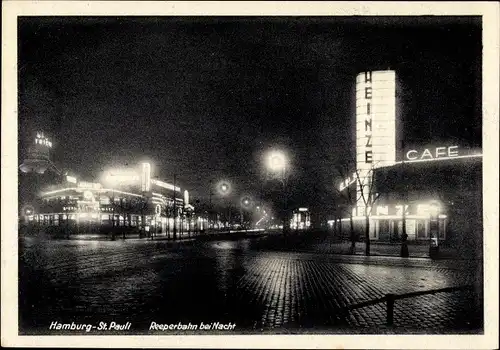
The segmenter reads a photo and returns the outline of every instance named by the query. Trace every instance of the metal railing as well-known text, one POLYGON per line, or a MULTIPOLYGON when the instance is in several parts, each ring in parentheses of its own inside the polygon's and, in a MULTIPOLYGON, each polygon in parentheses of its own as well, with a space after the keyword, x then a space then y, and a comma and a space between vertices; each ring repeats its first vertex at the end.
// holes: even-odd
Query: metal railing
POLYGON ((420 296, 423 295, 433 294, 447 292, 451 292, 469 290, 473 290, 475 286, 471 285, 465 285, 467 286, 449 287, 443 288, 430 290, 420 291, 402 294, 393 294, 391 293, 387 294, 383 297, 352 305, 346 307, 341 309, 341 313, 347 313, 353 310, 386 302, 386 325, 391 326, 394 324, 394 309, 395 301, 397 300, 420 296))

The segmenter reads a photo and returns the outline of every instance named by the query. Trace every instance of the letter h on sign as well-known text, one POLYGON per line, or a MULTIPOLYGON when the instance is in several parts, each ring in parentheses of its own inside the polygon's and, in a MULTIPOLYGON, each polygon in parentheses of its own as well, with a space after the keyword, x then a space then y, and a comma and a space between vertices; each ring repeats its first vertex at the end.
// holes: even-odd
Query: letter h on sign
POLYGON ((372 72, 370 71, 366 72, 365 73, 365 83, 373 82, 372 81, 372 72))

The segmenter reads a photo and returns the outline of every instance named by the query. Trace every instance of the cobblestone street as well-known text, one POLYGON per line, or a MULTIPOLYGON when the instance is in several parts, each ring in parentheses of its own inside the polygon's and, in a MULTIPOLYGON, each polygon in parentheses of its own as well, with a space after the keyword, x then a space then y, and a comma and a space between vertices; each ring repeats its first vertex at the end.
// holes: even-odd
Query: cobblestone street
POLYGON ((148 332, 151 322, 166 323, 236 322, 235 333, 298 333, 303 332, 358 333, 442 333, 482 332, 482 309, 480 269, 463 261, 436 261, 414 258, 348 256, 298 252, 286 252, 260 248, 258 240, 252 239, 177 242, 138 240, 117 241, 49 240, 26 238, 20 241, 20 279, 19 292, 20 330, 22 334, 58 334, 48 329, 52 321, 97 323, 101 321, 132 322, 131 334, 148 332), (383 297, 389 293, 397 294, 473 284, 478 287, 472 291, 458 291, 419 296, 395 301, 394 327, 386 327, 386 303, 381 303, 346 312, 345 307, 383 297))

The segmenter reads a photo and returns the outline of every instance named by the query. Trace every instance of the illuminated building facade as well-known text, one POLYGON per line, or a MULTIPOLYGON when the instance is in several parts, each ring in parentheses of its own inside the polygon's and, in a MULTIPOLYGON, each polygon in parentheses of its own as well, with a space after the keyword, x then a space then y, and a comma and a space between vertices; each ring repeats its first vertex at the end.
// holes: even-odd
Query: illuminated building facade
MULTIPOLYGON (((480 242, 481 238, 471 233, 482 227, 482 157, 481 150, 464 147, 455 141, 449 144, 419 145, 408 147, 398 138, 401 126, 399 119, 401 111, 398 107, 396 73, 392 71, 361 72, 356 78, 356 151, 355 168, 350 176, 342 181, 339 187, 340 192, 351 191, 354 204, 350 202, 355 230, 361 234, 366 224, 366 213, 369 218, 369 239, 387 241, 400 241, 404 231, 408 240, 426 242, 433 238, 432 223, 434 216, 438 225, 435 238, 441 241, 461 241, 467 235, 480 242)), ((340 220, 329 220, 330 226, 338 225, 345 236, 349 234, 351 218, 345 216, 340 220)))
POLYGON ((189 194, 187 190, 182 191, 180 187, 155 179, 151 179, 151 164, 143 163, 136 169, 115 169, 104 173, 101 182, 90 182, 82 181, 73 176, 66 176, 65 181, 42 192, 36 202, 32 204, 27 212, 22 213, 26 224, 35 224, 41 226, 59 227, 64 230, 83 232, 135 231, 149 235, 171 235, 175 227, 177 235, 187 235, 195 229, 202 229, 207 220, 194 219, 194 208, 189 202, 189 194))

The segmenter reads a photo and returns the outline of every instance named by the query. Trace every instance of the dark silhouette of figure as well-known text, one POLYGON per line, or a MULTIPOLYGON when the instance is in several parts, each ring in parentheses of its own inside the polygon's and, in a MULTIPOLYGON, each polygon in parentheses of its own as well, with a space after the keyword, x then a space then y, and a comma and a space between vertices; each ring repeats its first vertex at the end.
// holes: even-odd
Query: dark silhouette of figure
POLYGON ((402 241, 401 250, 401 257, 409 257, 409 254, 407 242, 408 235, 405 233, 404 232, 401 236, 401 243, 402 241))

